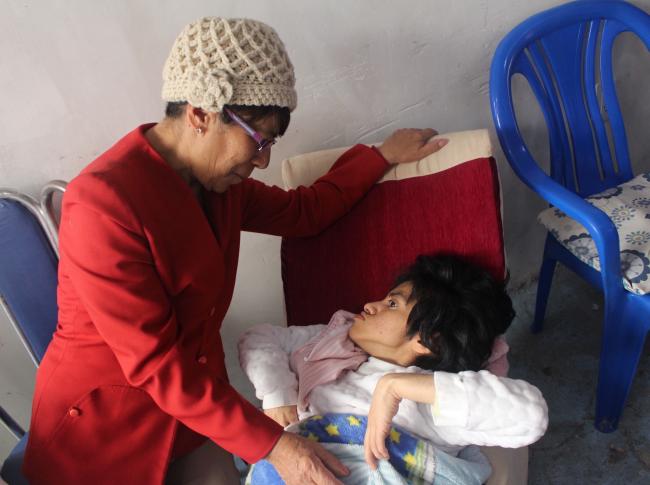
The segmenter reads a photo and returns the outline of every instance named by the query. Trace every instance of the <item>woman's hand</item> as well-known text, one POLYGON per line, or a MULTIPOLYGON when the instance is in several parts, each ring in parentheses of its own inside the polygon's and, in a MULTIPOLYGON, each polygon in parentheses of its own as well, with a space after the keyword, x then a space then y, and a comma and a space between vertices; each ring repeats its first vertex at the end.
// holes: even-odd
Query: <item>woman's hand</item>
POLYGON ((367 427, 364 442, 364 448, 365 460, 373 470, 377 468, 377 461, 381 459, 390 459, 385 442, 390 431, 392 420, 397 413, 401 399, 392 389, 392 374, 387 374, 380 379, 377 384, 374 391, 367 421, 367 427))
POLYGON ((447 144, 449 140, 442 138, 429 141, 438 132, 432 129, 399 129, 389 136, 378 149, 387 161, 392 164, 396 164, 407 163, 417 161, 439 150, 447 144))
POLYGON ((282 406, 263 410, 264 414, 265 414, 282 426, 286 428, 289 425, 298 422, 297 405, 290 405, 288 406, 282 406))
POLYGON ((338 476, 345 476, 350 472, 336 457, 317 443, 288 432, 284 432, 274 447, 266 458, 271 463, 287 485, 342 485, 340 481, 335 478, 333 472, 338 476))

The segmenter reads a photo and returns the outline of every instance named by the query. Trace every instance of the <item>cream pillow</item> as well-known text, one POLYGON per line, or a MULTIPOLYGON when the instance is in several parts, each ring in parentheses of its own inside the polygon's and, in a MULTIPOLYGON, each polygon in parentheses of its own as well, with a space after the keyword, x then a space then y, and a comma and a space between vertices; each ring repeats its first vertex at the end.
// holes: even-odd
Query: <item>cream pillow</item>
MULTIPOLYGON (((399 180, 431 174, 445 170, 467 161, 492 156, 492 149, 487 129, 464 131, 438 135, 434 138, 447 138, 450 142, 439 151, 415 163, 397 165, 390 169, 378 183, 390 180, 399 180)), ((286 190, 295 188, 301 185, 308 186, 327 172, 339 157, 351 147, 346 147, 313 152, 296 156, 282 161, 282 175, 286 190)))

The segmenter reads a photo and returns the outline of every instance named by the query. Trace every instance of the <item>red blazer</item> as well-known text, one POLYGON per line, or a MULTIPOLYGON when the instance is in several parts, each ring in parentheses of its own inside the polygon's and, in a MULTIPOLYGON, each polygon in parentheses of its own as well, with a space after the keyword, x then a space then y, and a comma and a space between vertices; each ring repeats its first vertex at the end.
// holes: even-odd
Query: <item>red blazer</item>
POLYGON ((150 146, 143 134, 152 125, 144 125, 129 134, 91 164, 69 184, 62 206, 58 297, 59 313, 57 330, 37 373, 29 437, 23 469, 26 476, 35 484, 162 483, 170 460, 198 446, 206 437, 249 462, 256 462, 269 452, 283 430, 231 388, 226 374, 220 328, 231 300, 236 274, 241 230, 288 236, 314 235, 346 212, 384 173, 388 165, 378 153, 361 145, 344 154, 330 172, 310 187, 287 192, 250 179, 221 194, 205 193, 205 213, 189 187, 150 146))

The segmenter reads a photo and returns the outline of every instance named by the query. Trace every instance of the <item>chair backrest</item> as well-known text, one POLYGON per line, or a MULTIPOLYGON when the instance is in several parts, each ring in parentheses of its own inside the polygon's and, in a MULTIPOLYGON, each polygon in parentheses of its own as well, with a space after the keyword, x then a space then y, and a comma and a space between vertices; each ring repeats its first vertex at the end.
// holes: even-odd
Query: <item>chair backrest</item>
MULTIPOLYGON (((491 271, 496 278, 504 278, 505 272, 498 178, 487 130, 440 135, 450 139, 449 144, 440 151, 417 163, 395 167, 344 217, 316 237, 284 239, 282 245, 282 269, 288 325, 325 324, 337 309, 359 311, 364 303, 382 298, 399 272, 412 262, 418 254, 443 252, 461 255, 491 271)), ((327 171, 345 149, 336 149, 304 155, 283 162, 283 175, 287 188, 310 184, 327 171)))
POLYGON ((512 97, 512 77, 519 73, 527 80, 543 112, 549 135, 551 177, 570 190, 584 197, 629 180, 633 177, 624 125, 616 92, 612 63, 613 42, 621 32, 633 32, 650 48, 650 16, 633 5, 617 0, 582 0, 559 6, 532 16, 512 30, 500 43, 495 53, 491 67, 490 88, 493 117, 501 144, 513 168, 526 183, 535 187, 534 179, 540 175, 524 143, 516 121, 512 97))
POLYGON ((57 308, 56 297, 58 260, 43 221, 43 213, 39 204, 29 197, 9 191, 0 191, 0 301, 36 366, 40 362, 55 330, 57 319, 57 308))

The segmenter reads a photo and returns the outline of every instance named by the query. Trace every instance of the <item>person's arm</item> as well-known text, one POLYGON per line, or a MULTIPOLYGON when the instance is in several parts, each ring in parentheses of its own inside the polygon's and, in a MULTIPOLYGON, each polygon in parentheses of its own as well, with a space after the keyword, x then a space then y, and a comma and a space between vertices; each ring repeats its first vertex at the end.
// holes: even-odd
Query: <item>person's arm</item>
MULTIPOLYGON (((256 389, 256 396, 263 401, 264 413, 283 427, 298 421, 297 408, 297 380, 289 365, 290 354, 295 350, 308 342, 324 329, 326 325, 295 326, 283 327, 266 324, 253 326, 243 334, 238 343, 240 364, 245 373, 256 389)), ((301 485, 305 483, 340 484, 332 472, 339 476, 346 475, 350 472, 328 451, 318 444, 292 433, 284 432, 266 459, 272 463, 287 485, 301 485), (325 467, 307 467, 296 458, 300 456, 306 456, 325 467)))
POLYGON ((274 325, 265 324, 255 326, 244 333, 238 343, 240 366, 255 388, 256 395, 261 401, 265 413, 281 425, 285 427, 290 424, 297 421, 298 383, 295 375, 290 366, 290 356, 292 352, 312 339, 327 326, 321 325, 282 327, 274 325))
POLYGON ((543 436, 548 425, 548 410, 546 402, 540 390, 536 387, 523 380, 499 377, 486 370, 476 372, 468 371, 457 373, 436 372, 434 376, 436 392, 436 401, 432 408, 433 422, 438 434, 452 444, 461 445, 475 444, 481 446, 499 446, 509 448, 515 448, 531 444, 543 436))
POLYGON ((364 439, 365 460, 373 469, 377 469, 377 460, 383 459, 388 460, 389 456, 385 442, 390 430, 393 418, 397 413, 402 399, 408 399, 420 403, 434 404, 436 396, 436 392, 432 374, 425 374, 398 373, 385 375, 378 381, 374 391, 368 416, 366 433, 364 439))
POLYGON ((400 401, 406 399, 431 406, 431 413, 436 433, 450 444, 462 446, 472 444, 487 446, 518 447, 533 443, 543 435, 548 424, 548 408, 539 389, 524 381, 495 376, 487 371, 466 371, 459 373, 436 372, 432 374, 412 374, 408 373, 388 374, 380 379, 374 392, 368 419, 368 427, 365 440, 366 460, 372 467, 376 466, 376 460, 388 457, 385 442, 392 419, 398 410, 400 401))
POLYGON ((244 205, 242 217, 242 230, 264 233, 288 237, 299 237, 317 234, 350 210, 386 172, 394 164, 417 161, 442 148, 446 143, 445 138, 427 142, 436 132, 430 129, 424 130, 407 129, 395 131, 377 150, 363 145, 356 145, 341 156, 328 172, 310 186, 287 191, 275 186, 271 187, 252 179, 246 180, 242 185, 244 205))

